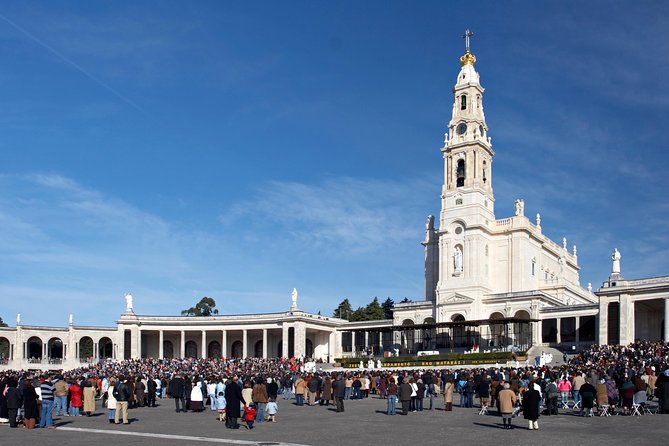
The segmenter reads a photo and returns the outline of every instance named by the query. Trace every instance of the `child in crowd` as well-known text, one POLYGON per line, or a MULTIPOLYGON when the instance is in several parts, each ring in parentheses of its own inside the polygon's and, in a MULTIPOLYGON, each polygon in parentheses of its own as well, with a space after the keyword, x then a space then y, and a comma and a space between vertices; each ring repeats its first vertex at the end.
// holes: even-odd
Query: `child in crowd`
POLYGON ((267 404, 266 409, 265 409, 267 413, 267 421, 276 422, 276 415, 278 411, 278 406, 274 398, 271 398, 267 404))
POLYGON ((223 391, 219 391, 217 396, 216 397, 216 404, 218 415, 219 421, 225 421, 226 417, 226 400, 223 391))
POLYGON ((255 410, 254 405, 251 401, 248 405, 249 406, 244 406, 244 414, 243 418, 247 425, 247 429, 253 429, 253 425, 257 414, 256 408, 255 410))

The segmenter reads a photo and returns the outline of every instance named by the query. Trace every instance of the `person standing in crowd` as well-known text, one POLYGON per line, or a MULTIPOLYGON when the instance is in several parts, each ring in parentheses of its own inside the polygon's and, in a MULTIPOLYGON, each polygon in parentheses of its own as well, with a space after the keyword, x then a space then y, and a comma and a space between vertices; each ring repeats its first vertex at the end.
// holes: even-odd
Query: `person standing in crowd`
POLYGON ((91 416, 91 414, 95 412, 95 405, 96 391, 89 381, 84 381, 83 394, 83 411, 87 416, 91 416))
POLYGON ((266 407, 267 417, 267 421, 275 423, 276 421, 276 416, 278 412, 278 406, 276 402, 276 398, 270 398, 269 402, 268 402, 266 407))
POLYGON ((10 378, 7 383, 6 388, 2 389, 5 397, 8 412, 9 428, 17 428, 17 423, 18 412, 23 404, 23 399, 17 387, 17 382, 15 378, 10 378))
POLYGON ((546 378, 545 395, 546 393, 546 403, 547 415, 558 415, 558 406, 559 392, 556 384, 553 378, 546 378))
POLYGON ((311 406, 315 405, 318 393, 319 387, 319 382, 318 378, 314 373, 308 380, 306 385, 307 387, 307 405, 311 406))
MULTIPOLYGON (((321 397, 320 404, 323 405, 329 406, 332 399, 332 380, 330 376, 324 376, 323 381, 322 388, 323 388, 321 397)), ((271 399, 271 394, 270 397, 271 399)))
POLYGON ((243 419, 246 423, 247 430, 253 429, 255 420, 257 415, 257 411, 255 410, 253 402, 249 402, 249 404, 244 406, 244 412, 243 419))
POLYGON ((201 412, 204 410, 202 389, 201 388, 201 384, 198 380, 192 387, 190 395, 190 410, 194 412, 201 412))
POLYGON ((67 404, 69 389, 68 383, 64 380, 62 375, 58 375, 54 381, 54 386, 55 390, 54 395, 54 412, 56 416, 69 416, 67 404))
POLYGON ((113 388, 113 397, 116 401, 116 408, 114 418, 115 424, 120 424, 120 420, 121 418, 124 425, 129 423, 127 415, 129 400, 131 396, 131 393, 124 376, 120 376, 117 384, 113 388))
POLYGON ((207 381, 206 388, 210 406, 210 411, 216 411, 217 409, 216 392, 216 388, 217 384, 214 378, 210 376, 207 381))
POLYGON ((445 407, 444 410, 447 411, 452 411, 453 400, 453 396, 455 385, 452 377, 448 377, 445 381, 444 391, 443 389, 445 407))
POLYGON ((532 382, 523 394, 523 401, 522 399, 524 417, 528 422, 528 426, 529 430, 538 430, 539 428, 538 419, 540 415, 540 410, 541 394, 534 387, 532 382))
POLYGON ((184 379, 182 378, 180 374, 176 374, 169 383, 168 390, 168 394, 175 400, 175 405, 176 413, 183 412, 187 412, 185 402, 185 396, 186 388, 184 379))
POLYGON ((491 383, 489 375, 485 375, 478 384, 477 388, 477 392, 479 396, 480 404, 481 407, 488 407, 490 402, 490 387, 491 383))
POLYGON ((113 394, 114 387, 116 386, 117 382, 115 378, 111 378, 109 381, 108 386, 106 393, 106 398, 103 399, 108 410, 108 420, 110 424, 114 424, 115 415, 117 402, 113 394))
POLYGON ((574 375, 573 379, 572 388, 572 392, 574 404, 574 407, 580 407, 580 414, 583 414, 583 407, 581 399, 580 389, 583 384, 585 384, 585 377, 581 371, 577 371, 574 375))
POLYGON ((411 399, 413 391, 412 387, 408 380, 403 380, 399 387, 399 394, 400 400, 402 404, 402 411, 403 415, 407 415, 410 409, 411 399))
POLYGON ((239 429, 238 419, 241 415, 240 406, 242 404, 246 405, 246 400, 243 398, 241 390, 238 384, 238 379, 236 376, 229 380, 225 388, 226 410, 226 427, 232 429, 239 429))
POLYGON ((24 427, 28 429, 34 429, 38 415, 38 396, 34 386, 32 378, 28 378, 25 382, 23 393, 24 421, 24 427))
POLYGON ((262 378, 258 378, 252 389, 252 402, 254 403, 256 412, 256 422, 261 423, 264 419, 264 414, 263 410, 269 399, 269 398, 265 384, 265 380, 262 378))
POLYGON ((54 398, 55 387, 51 381, 49 375, 46 375, 40 387, 42 406, 40 417, 40 428, 45 428, 55 429, 52 416, 53 412, 54 398))
POLYGON ((568 403, 570 394, 572 390, 572 383, 567 379, 569 378, 564 374, 562 378, 557 385, 557 388, 560 393, 561 402, 564 406, 568 403))
POLYGON ((352 398, 353 380, 351 376, 347 376, 346 380, 345 381, 345 395, 344 400, 348 400, 352 398))
POLYGON ((578 392, 579 396, 582 406, 581 415, 590 417, 594 416, 593 411, 594 404, 595 398, 597 392, 595 388, 591 383, 591 379, 589 377, 580 387, 578 392))
POLYGON ((338 374, 336 379, 332 386, 333 390, 333 397, 335 402, 336 408, 337 413, 344 412, 344 402, 346 391, 346 384, 341 374, 338 374))
POLYGON ((503 425, 503 429, 513 429, 512 420, 512 416, 514 407, 517 400, 516 394, 510 389, 510 385, 507 381, 503 385, 503 390, 498 394, 499 404, 499 411, 502 417, 503 425))
POLYGON ((158 381, 150 377, 147 381, 147 392, 146 401, 147 407, 156 407, 156 396, 158 389, 157 389, 159 381, 158 381))
POLYGON ((83 392, 77 380, 73 380, 70 385, 69 389, 70 399, 70 415, 75 417, 80 415, 80 412, 83 406, 83 392))
POLYGON ((387 399, 387 414, 392 416, 396 415, 396 407, 398 392, 398 388, 393 377, 392 376, 388 378, 388 383, 386 387, 387 399))
POLYGON ((295 390, 296 406, 304 406, 304 395, 306 391, 306 383, 303 377, 299 375, 299 377, 295 383, 295 390))

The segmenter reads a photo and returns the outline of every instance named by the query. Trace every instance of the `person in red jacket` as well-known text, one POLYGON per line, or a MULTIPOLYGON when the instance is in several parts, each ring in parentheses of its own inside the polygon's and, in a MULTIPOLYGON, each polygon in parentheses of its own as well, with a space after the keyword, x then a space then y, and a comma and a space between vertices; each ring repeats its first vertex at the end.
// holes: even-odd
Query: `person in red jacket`
POLYGON ((83 392, 77 381, 73 381, 71 384, 69 389, 70 393, 70 416, 80 416, 80 410, 83 405, 82 396, 83 396, 83 392))
POLYGON ((249 406, 244 406, 244 412, 245 410, 244 416, 243 418, 247 425, 247 429, 253 429, 253 425, 257 414, 257 412, 254 407, 254 405, 252 402, 247 405, 249 406))

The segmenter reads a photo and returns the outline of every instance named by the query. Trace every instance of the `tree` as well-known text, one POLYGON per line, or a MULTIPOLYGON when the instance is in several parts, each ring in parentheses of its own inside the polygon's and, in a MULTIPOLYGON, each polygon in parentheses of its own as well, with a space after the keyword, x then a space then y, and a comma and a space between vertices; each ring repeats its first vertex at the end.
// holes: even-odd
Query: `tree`
POLYGON ((334 311, 333 316, 338 318, 345 319, 349 320, 352 314, 352 308, 349 301, 346 297, 334 311))
POLYGON ((2 318, 0 316, 0 327, 7 327, 8 325, 8 324, 4 322, 2 318))
POLYGON ((381 320, 386 319, 385 314, 384 308, 380 305, 377 297, 375 296, 372 301, 365 309, 365 313, 366 320, 381 320))
POLYGON ((384 312, 385 319, 391 319, 393 318, 393 314, 394 302, 390 297, 388 297, 381 306, 384 312))
POLYGON ((181 316, 209 316, 218 314, 218 310, 215 308, 216 304, 215 300, 212 298, 204 296, 195 306, 181 312, 181 316))

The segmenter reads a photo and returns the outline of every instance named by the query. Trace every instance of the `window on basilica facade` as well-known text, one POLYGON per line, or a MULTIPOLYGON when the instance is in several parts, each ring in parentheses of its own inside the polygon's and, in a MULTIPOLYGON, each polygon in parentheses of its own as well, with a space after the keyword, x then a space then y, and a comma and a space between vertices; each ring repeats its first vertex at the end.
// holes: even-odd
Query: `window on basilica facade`
POLYGON ((466 95, 462 95, 461 98, 461 110, 466 110, 467 106, 467 97, 466 95))
POLYGON ((465 174, 465 162, 463 159, 459 159, 457 164, 456 175, 456 187, 460 187, 464 186, 465 174))

